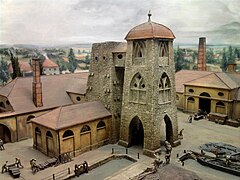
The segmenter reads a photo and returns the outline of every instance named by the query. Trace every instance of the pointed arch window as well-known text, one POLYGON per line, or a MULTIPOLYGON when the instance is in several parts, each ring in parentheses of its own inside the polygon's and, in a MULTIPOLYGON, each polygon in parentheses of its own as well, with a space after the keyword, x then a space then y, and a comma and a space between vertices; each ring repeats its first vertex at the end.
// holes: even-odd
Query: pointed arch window
POLYGON ((133 44, 133 64, 136 65, 143 65, 145 63, 145 59, 144 58, 146 55, 146 45, 145 41, 134 41, 133 44))
POLYGON ((168 41, 159 41, 158 47, 159 49, 159 57, 168 57, 169 54, 168 41))
POLYGON ((165 73, 164 72, 160 79, 159 84, 159 104, 163 104, 171 102, 171 83, 169 78, 167 74, 165 73))
POLYGON ((146 101, 146 86, 145 81, 141 74, 139 73, 137 73, 133 78, 130 85, 130 100, 131 102, 140 103, 145 103, 146 101))

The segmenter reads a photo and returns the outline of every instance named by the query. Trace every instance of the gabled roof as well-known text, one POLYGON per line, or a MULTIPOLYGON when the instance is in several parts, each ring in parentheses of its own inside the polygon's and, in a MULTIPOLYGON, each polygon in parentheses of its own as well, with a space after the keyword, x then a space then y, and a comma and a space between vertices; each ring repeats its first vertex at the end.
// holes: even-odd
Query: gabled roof
POLYGON ((183 84, 188 85, 196 86, 207 87, 215 88, 228 89, 234 89, 230 87, 229 88, 228 84, 225 83, 225 81, 223 81, 221 77, 226 77, 223 75, 219 75, 219 77, 216 73, 212 73, 212 74, 207 75, 191 81, 183 84))
POLYGON ((42 67, 45 68, 51 68, 58 67, 58 65, 54 62, 47 58, 46 58, 43 63, 42 67))
POLYGON ((62 107, 60 107, 47 113, 33 119, 32 118, 32 122, 46 127, 51 129, 58 130, 76 125, 84 123, 98 119, 111 116, 111 113, 99 102, 95 101, 93 102, 88 102, 80 104, 71 105, 62 107))
POLYGON ((184 91, 184 85, 188 85, 206 87, 224 89, 238 89, 237 93, 234 99, 240 100, 240 73, 234 73, 214 72, 203 71, 187 70, 181 70, 175 74, 176 88, 176 92, 183 93, 184 91))
POLYGON ((176 87, 176 92, 180 92, 183 93, 184 91, 184 83, 186 83, 202 77, 210 74, 214 72, 203 71, 191 70, 180 70, 182 71, 178 71, 175 75, 176 87))
MULTIPOLYGON (((19 64, 21 73, 22 72, 31 72, 32 70, 32 68, 28 62, 20 61, 19 64)), ((13 70, 11 62, 8 66, 8 69, 9 73, 13 73, 13 70)))
MULTIPOLYGON (((12 106, 15 113, 18 114, 37 111, 42 110, 49 109, 61 106, 72 104, 72 102, 68 94, 67 95, 67 90, 71 89, 75 93, 82 94, 86 94, 87 85, 88 73, 77 73, 73 74, 69 74, 49 76, 41 76, 41 79, 43 91, 43 107, 36 107, 32 100, 32 85, 33 77, 25 77, 17 78, 12 81, 5 86, 0 89, 0 95, 6 96, 12 106), (74 84, 81 84, 81 89, 74 84)), ((1 118, 1 113, 0 116, 1 118)))

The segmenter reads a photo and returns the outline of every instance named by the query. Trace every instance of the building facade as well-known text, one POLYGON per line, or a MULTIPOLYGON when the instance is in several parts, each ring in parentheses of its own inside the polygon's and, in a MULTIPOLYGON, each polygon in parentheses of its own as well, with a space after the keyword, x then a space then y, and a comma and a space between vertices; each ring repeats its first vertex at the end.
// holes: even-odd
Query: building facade
POLYGON ((92 58, 89 75, 88 84, 87 101, 100 100, 112 114, 112 120, 110 126, 111 130, 110 139, 113 143, 119 141, 119 144, 128 147, 134 145, 142 145, 146 155, 151 155, 160 148, 160 140, 167 140, 173 145, 178 145, 178 127, 175 100, 175 78, 174 74, 175 70, 173 56, 173 40, 175 37, 170 29, 158 23, 152 22, 149 14, 149 21, 138 26, 130 30, 126 37, 127 43, 115 42, 95 43, 92 47, 92 58), (165 134, 161 138, 161 126, 165 126, 165 134))

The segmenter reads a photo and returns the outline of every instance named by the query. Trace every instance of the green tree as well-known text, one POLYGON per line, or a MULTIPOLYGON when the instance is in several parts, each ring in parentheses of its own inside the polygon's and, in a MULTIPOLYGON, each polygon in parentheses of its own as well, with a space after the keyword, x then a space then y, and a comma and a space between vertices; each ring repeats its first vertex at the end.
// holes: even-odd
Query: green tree
POLYGON ((223 52, 222 56, 221 67, 223 71, 226 71, 228 63, 227 53, 225 48, 223 48, 223 52))
POLYGON ((1 58, 0 65, 0 79, 3 83, 7 83, 8 80, 10 76, 9 75, 8 70, 8 66, 7 62, 2 59, 4 58, 1 58))
POLYGON ((88 53, 85 58, 85 62, 86 64, 90 64, 90 55, 88 53))
POLYGON ((240 56, 240 49, 236 48, 235 47, 234 54, 235 58, 238 58, 239 60, 240 56))
POLYGON ((228 49, 228 63, 230 64, 235 63, 235 59, 234 52, 232 46, 229 46, 228 49))
POLYGON ((184 53, 183 49, 180 49, 178 45, 177 50, 174 51, 174 56, 175 66, 176 72, 182 69, 187 65, 183 63, 185 62, 184 59, 184 53))
POLYGON ((68 69, 71 73, 75 73, 74 72, 76 69, 78 65, 77 61, 75 57, 75 55, 72 48, 71 47, 68 55, 68 60, 69 60, 68 65, 68 69))
POLYGON ((206 62, 210 64, 214 64, 215 60, 214 62, 214 53, 212 48, 211 48, 207 50, 206 55, 206 62))
POLYGON ((60 73, 63 73, 61 72, 67 70, 67 66, 65 62, 62 60, 57 60, 56 63, 58 64, 60 73))
POLYGON ((12 79, 15 79, 17 77, 21 77, 22 75, 21 71, 20 70, 19 62, 18 61, 18 57, 15 56, 13 50, 14 49, 11 49, 9 50, 10 58, 13 70, 12 79))

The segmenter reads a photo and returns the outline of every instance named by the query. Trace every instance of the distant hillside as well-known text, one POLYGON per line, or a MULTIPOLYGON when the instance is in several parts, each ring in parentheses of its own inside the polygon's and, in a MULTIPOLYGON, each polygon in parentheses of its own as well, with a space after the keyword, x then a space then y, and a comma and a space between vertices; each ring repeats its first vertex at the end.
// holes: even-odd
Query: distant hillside
POLYGON ((232 22, 218 27, 217 29, 210 31, 207 32, 208 38, 210 42, 214 42, 214 44, 227 44, 236 45, 240 45, 240 23, 238 22, 232 22))

